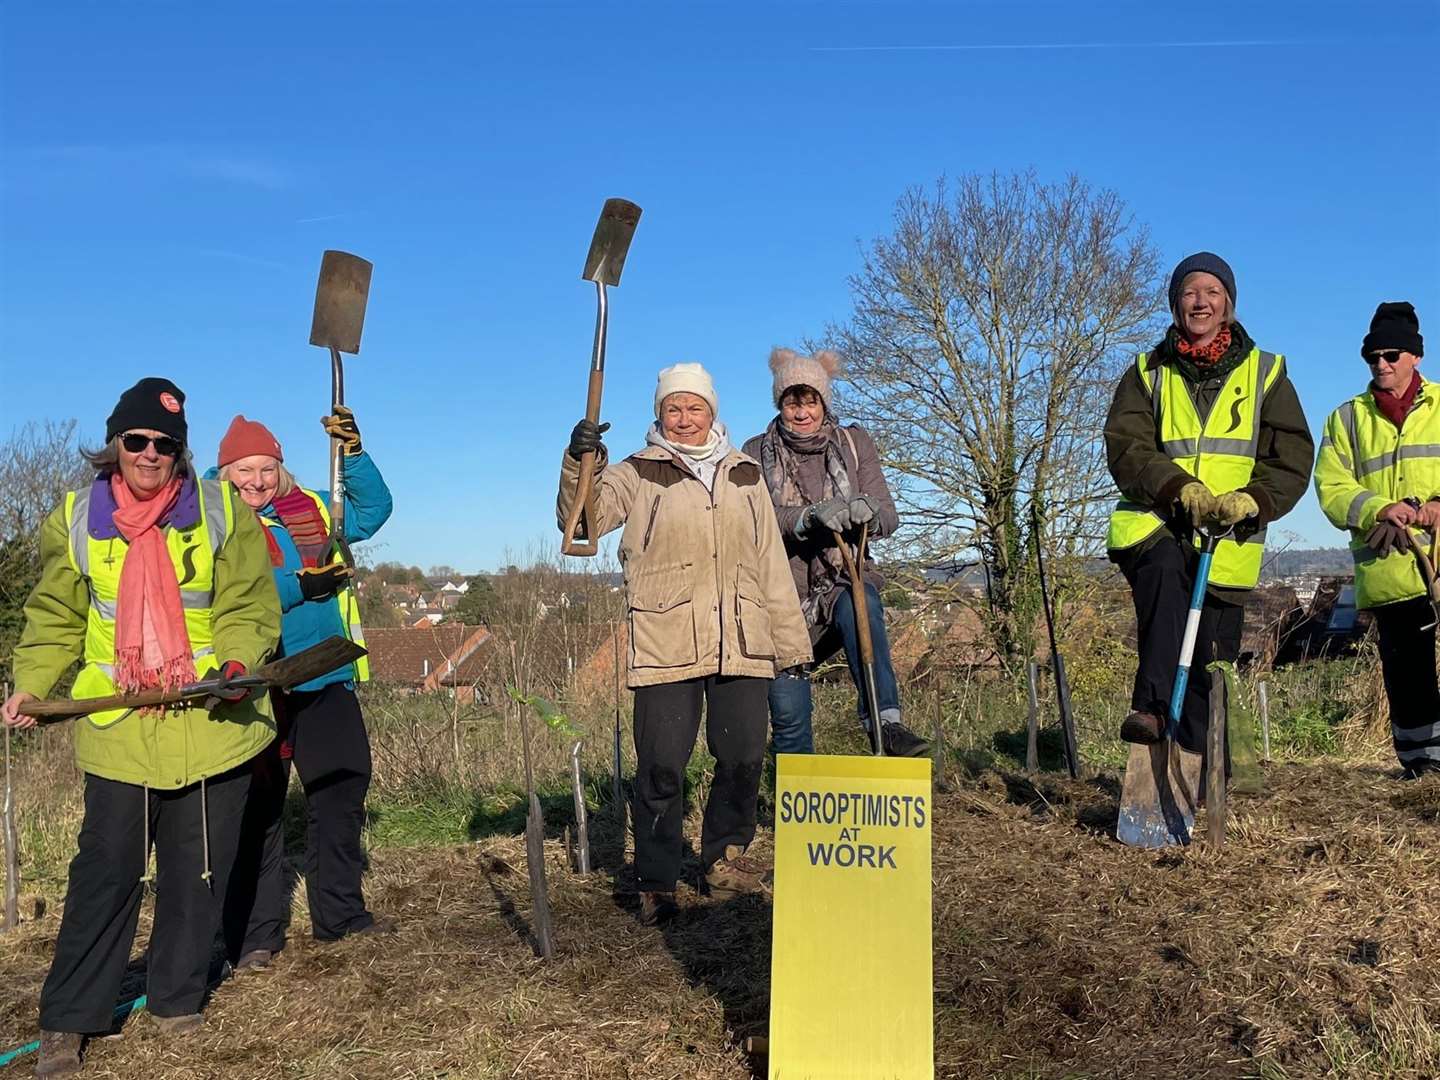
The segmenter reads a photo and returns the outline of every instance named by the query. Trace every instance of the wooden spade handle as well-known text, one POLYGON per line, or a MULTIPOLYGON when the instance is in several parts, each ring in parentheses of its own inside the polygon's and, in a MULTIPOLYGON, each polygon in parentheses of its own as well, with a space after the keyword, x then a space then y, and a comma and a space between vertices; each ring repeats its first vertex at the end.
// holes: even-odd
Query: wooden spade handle
POLYGON ((863 571, 869 523, 862 525, 853 556, 848 545, 840 533, 832 530, 832 534, 845 562, 847 571, 851 579, 853 604, 855 609, 856 628, 862 663, 874 663, 874 652, 868 615, 868 601, 864 590, 863 571))
MULTIPOLYGON (((576 491, 567 516, 563 533, 562 553, 569 556, 591 557, 598 553, 598 538, 595 527, 594 484, 594 466, 596 455, 593 451, 584 454, 580 460, 580 470, 576 491), (577 538, 581 533, 585 534, 583 540, 577 538)), ((603 370, 591 370, 588 385, 586 419, 594 423, 599 420, 603 383, 603 370)))

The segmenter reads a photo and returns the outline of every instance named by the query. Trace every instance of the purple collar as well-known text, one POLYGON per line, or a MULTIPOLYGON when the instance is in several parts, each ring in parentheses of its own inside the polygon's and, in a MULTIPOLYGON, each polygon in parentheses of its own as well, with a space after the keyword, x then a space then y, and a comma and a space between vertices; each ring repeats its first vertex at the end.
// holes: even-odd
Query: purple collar
MULTIPOLYGON (((113 520, 117 508, 110 486, 110 474, 99 475, 93 482, 90 495, 87 525, 90 535, 96 540, 120 539, 120 533, 113 520)), ((180 494, 175 505, 158 524, 181 529, 192 527, 200 520, 198 489, 194 476, 187 473, 183 480, 180 494)))

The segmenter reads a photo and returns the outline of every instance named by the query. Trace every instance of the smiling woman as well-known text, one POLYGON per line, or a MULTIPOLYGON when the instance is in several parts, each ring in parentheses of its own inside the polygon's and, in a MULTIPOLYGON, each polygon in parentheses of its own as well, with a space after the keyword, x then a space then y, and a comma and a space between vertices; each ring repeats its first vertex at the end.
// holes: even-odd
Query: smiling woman
POLYGON ((203 677, 215 680, 212 699, 159 709, 113 709, 74 722, 75 760, 85 775, 85 810, 51 970, 41 993, 39 1076, 78 1069, 83 1036, 109 1026, 137 924, 152 840, 164 901, 155 914, 148 975, 149 1009, 163 1030, 179 1032, 199 1027, 209 962, 240 831, 253 757, 274 737, 269 703, 228 684, 267 657, 276 645, 280 615, 260 527, 224 484, 194 478, 186 448, 185 395, 168 379, 146 378, 123 393, 106 423, 106 446, 86 457, 97 470, 92 484, 68 493, 41 529, 42 575, 25 606, 26 626, 13 655, 17 691, 3 705, 3 720, 10 727, 34 726, 25 706, 47 694, 76 659, 83 661, 71 694, 78 698, 181 687, 203 677))

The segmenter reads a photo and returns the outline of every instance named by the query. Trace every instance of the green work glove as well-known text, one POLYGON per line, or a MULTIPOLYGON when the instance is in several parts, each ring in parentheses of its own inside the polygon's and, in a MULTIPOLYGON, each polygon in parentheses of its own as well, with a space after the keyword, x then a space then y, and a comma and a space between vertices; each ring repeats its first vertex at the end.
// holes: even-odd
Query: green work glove
POLYGON ((361 440, 359 431, 352 411, 344 406, 336 406, 333 413, 329 416, 322 418, 322 425, 328 434, 342 443, 343 453, 348 457, 361 452, 361 440))
POLYGON ((1212 519, 1218 516, 1219 502, 1215 496, 1202 481, 1190 481, 1179 491, 1178 500, 1193 528, 1199 529, 1212 519))

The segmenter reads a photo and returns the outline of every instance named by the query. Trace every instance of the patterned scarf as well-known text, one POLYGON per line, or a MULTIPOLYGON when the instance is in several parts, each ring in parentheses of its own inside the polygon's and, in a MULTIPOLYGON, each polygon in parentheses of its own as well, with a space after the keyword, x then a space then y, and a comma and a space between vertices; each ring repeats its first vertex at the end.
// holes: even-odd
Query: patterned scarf
POLYGON ((1184 338, 1176 326, 1171 325, 1160 343, 1154 348, 1157 358, 1173 360, 1182 375, 1192 383, 1224 378, 1244 361, 1254 347, 1254 341, 1237 320, 1220 331, 1208 346, 1196 350, 1184 338))
MULTIPOLYGON (((314 499, 301 488, 295 487, 287 495, 273 499, 270 508, 282 523, 295 545, 303 566, 311 568, 321 565, 321 559, 329 553, 330 541, 324 520, 314 499)), ((270 546, 272 566, 284 566, 284 556, 266 529, 266 535, 270 546)))
MULTIPOLYGON (((773 503, 777 508, 806 506, 836 496, 849 497, 852 490, 847 467, 842 451, 838 425, 828 413, 820 428, 811 435, 799 435, 788 430, 778 415, 766 428, 760 448, 760 463, 773 503), (819 492, 805 491, 798 466, 798 456, 824 454, 824 479, 819 492)), ((820 536, 807 567, 807 594, 800 604, 808 625, 814 628, 826 608, 826 596, 845 576, 844 560, 828 536, 820 536)))
POLYGON ((123 692, 131 693, 149 689, 167 689, 195 681, 196 673, 175 568, 159 523, 174 507, 182 487, 181 477, 175 477, 150 500, 139 500, 118 473, 111 475, 111 491, 117 508, 112 521, 128 545, 120 576, 115 620, 115 685, 123 692))

